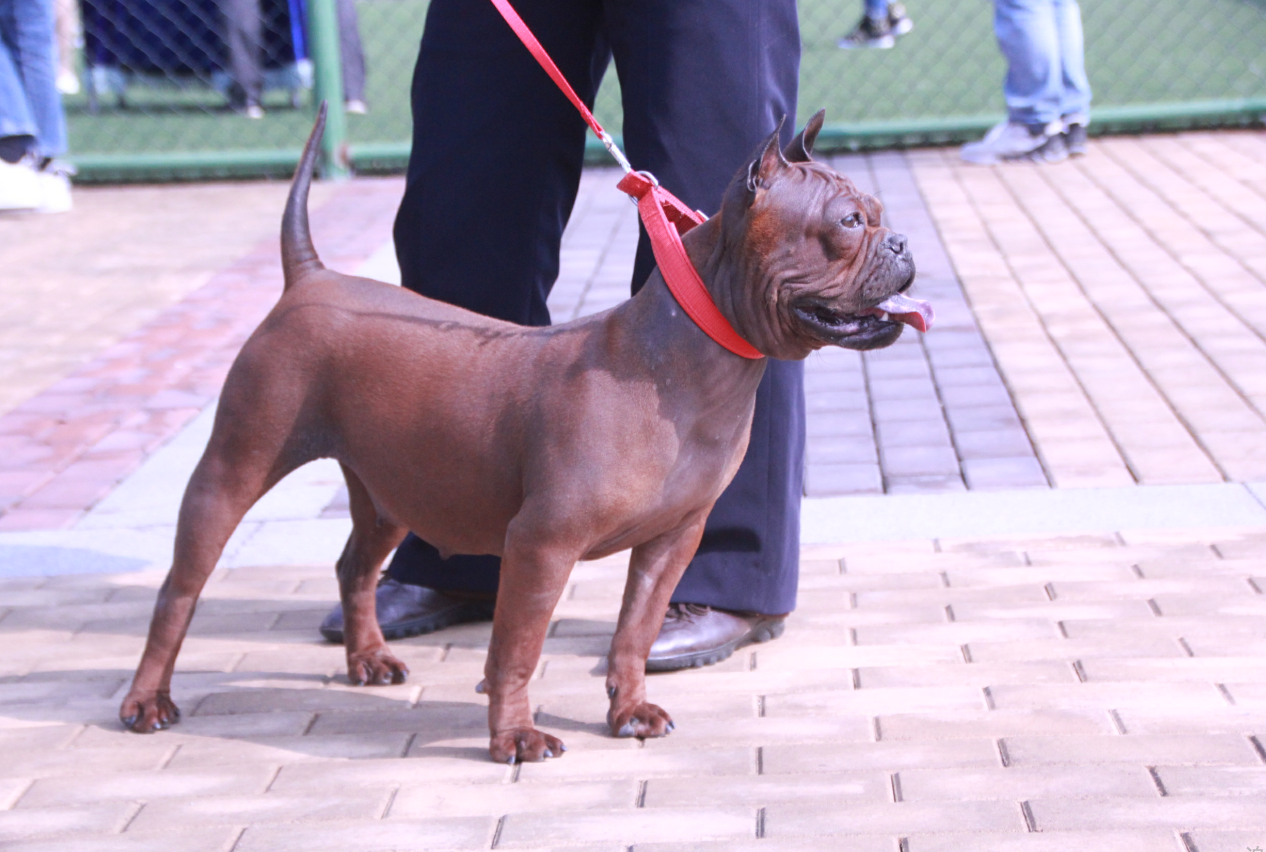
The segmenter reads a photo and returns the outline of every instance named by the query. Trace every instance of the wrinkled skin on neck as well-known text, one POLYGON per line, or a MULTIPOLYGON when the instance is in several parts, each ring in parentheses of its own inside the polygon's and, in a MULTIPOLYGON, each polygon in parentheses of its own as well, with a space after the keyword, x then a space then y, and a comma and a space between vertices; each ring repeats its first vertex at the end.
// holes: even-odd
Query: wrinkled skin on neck
POLYGON ((728 189, 720 213, 685 237, 686 247, 722 313, 745 339, 767 356, 795 361, 828 344, 864 351, 889 345, 901 335, 902 323, 883 318, 875 307, 892 295, 909 289, 916 272, 905 239, 881 225, 882 205, 826 165, 809 160, 789 162, 775 145, 767 143, 764 151, 736 175, 728 189), (787 239, 789 233, 803 235, 798 239, 787 239))

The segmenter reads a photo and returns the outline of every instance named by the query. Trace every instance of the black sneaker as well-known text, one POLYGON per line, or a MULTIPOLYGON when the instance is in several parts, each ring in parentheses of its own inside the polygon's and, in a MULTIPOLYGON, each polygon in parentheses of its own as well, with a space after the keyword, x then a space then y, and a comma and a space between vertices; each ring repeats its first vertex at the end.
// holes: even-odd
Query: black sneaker
POLYGON ((908 15, 903 4, 899 3, 891 3, 889 6, 888 19, 889 27, 893 35, 898 37, 909 33, 914 27, 913 21, 908 15))
POLYGON ((895 38, 891 24, 891 6, 888 18, 875 19, 864 15, 853 31, 838 40, 838 47, 842 49, 871 48, 887 49, 895 46, 895 38))
POLYGON ((1068 156, 1076 157, 1083 156, 1087 153, 1088 133, 1085 121, 1076 119, 1065 121, 1065 128, 1062 135, 1068 156))

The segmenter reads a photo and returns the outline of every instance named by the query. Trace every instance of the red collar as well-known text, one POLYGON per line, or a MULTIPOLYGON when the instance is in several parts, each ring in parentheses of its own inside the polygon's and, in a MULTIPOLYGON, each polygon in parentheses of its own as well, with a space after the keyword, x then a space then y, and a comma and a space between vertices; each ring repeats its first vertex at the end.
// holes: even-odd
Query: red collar
POLYGON ((638 200, 639 212, 648 233, 657 265, 670 291, 685 312, 705 334, 727 350, 742 357, 755 360, 765 357, 742 337, 719 310, 687 254, 680 236, 705 220, 701 214, 691 210, 648 175, 641 172, 627 172, 618 184, 618 188, 638 200))

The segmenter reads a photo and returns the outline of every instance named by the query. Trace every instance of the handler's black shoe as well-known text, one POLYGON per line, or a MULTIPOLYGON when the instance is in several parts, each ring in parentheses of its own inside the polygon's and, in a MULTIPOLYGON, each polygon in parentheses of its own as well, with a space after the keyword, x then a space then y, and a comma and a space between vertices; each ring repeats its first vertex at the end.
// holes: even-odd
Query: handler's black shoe
MULTIPOLYGON (((379 585, 376 592, 377 617, 385 639, 392 640, 429 633, 459 623, 492 620, 495 600, 475 600, 446 593, 422 586, 404 584, 386 577, 379 585)), ((341 602, 333 608, 319 627, 320 634, 330 642, 340 643, 344 641, 344 617, 341 602)))
POLYGON ((749 644, 769 641, 781 635, 785 626, 785 615, 772 616, 763 614, 730 612, 692 603, 675 603, 670 605, 663 624, 646 663, 647 672, 662 672, 714 664, 729 658, 734 651, 749 644))

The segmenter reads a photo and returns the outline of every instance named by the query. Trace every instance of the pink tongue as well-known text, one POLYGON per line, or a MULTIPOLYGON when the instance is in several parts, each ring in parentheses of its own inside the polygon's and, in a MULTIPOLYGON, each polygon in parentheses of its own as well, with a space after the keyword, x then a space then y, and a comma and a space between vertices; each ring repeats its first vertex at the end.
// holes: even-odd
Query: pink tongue
POLYGON ((928 302, 911 298, 901 294, 894 294, 878 305, 874 310, 886 312, 893 319, 912 326, 921 332, 925 332, 932 326, 934 319, 934 311, 928 302))

